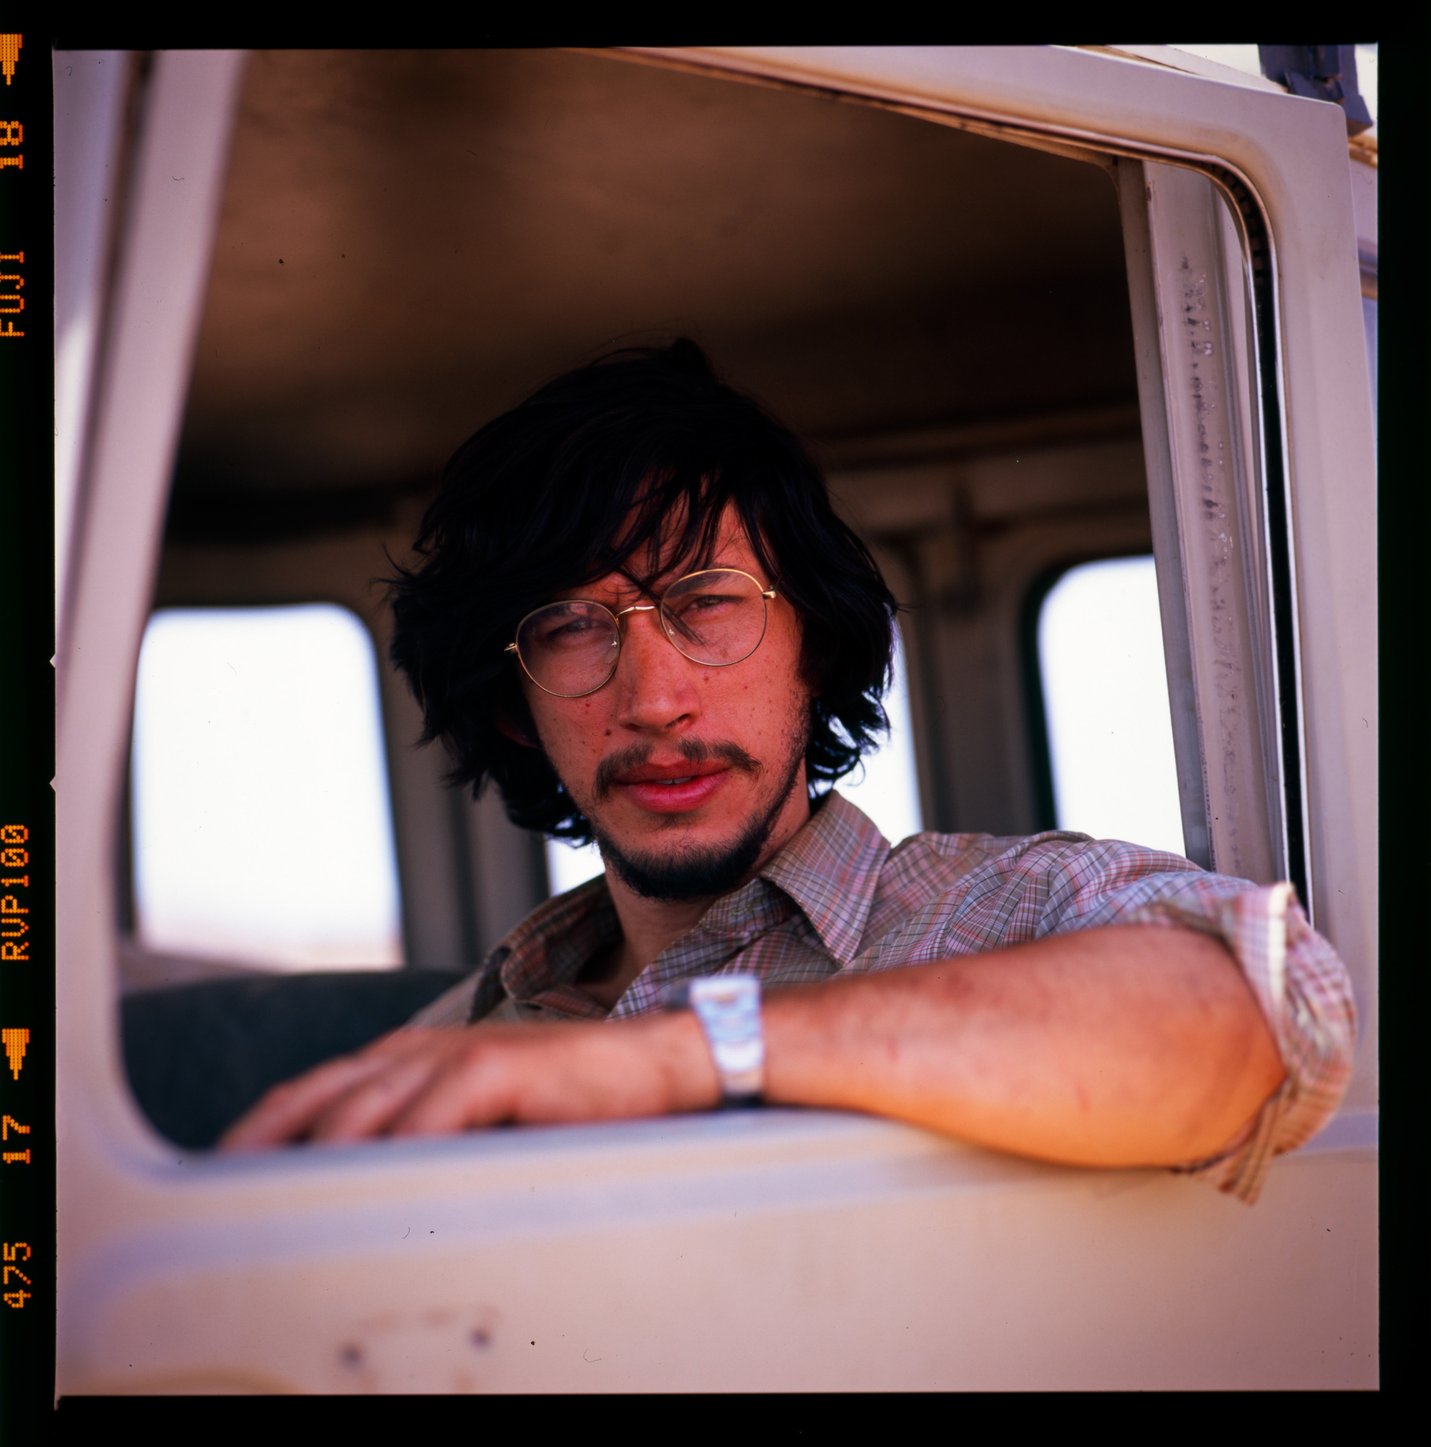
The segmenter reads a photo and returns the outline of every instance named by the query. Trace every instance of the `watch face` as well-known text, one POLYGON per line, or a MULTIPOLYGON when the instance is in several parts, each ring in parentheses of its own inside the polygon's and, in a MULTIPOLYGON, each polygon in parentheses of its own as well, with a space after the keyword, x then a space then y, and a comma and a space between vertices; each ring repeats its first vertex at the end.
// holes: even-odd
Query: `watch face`
POLYGON ((757 1099, 763 1083, 763 1039, 761 1030, 759 979, 750 975, 704 977, 691 983, 690 1001, 706 1035, 727 1103, 757 1099))

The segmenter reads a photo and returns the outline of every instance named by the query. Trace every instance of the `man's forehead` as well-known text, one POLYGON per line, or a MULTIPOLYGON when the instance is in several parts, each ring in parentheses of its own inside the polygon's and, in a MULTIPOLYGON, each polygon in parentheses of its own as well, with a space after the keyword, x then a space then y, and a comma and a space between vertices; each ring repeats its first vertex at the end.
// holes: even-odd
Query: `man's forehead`
POLYGON ((693 541, 688 535, 682 517, 673 517, 656 538, 630 555, 616 568, 563 591, 563 596, 572 596, 599 584, 611 585, 617 591, 657 592, 688 573, 715 565, 734 566, 746 571, 760 570, 759 556, 736 509, 729 504, 723 511, 714 529, 708 535, 702 530, 693 541))

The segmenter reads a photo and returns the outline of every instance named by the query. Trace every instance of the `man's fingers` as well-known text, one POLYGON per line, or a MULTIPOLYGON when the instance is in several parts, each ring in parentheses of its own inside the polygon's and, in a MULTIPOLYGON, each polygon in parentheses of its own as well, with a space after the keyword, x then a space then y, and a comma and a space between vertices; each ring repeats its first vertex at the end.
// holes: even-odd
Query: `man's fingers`
POLYGON ((308 1139, 317 1142, 337 1142, 357 1140, 389 1132, 410 1102, 421 1097, 430 1086, 434 1072, 434 1062, 426 1055, 409 1054, 380 1060, 366 1078, 354 1084, 313 1119, 307 1132, 308 1139))
POLYGON ((360 1076, 363 1066, 357 1057, 347 1057, 272 1088, 243 1116, 225 1131, 217 1144, 220 1150, 245 1150, 280 1144, 303 1136, 310 1121, 360 1076))
MULTIPOLYGON (((224 1133, 217 1144, 220 1150, 256 1149, 308 1138, 322 1121, 343 1120, 341 1106, 346 1097, 393 1069, 394 1064, 412 1056, 413 1048, 402 1032, 396 1032, 357 1054, 339 1058, 269 1090, 262 1099, 224 1133)), ((365 1114, 378 1114, 371 1104, 365 1114)), ((351 1138, 331 1135, 323 1138, 351 1138)), ((403 1103, 397 1100, 394 1109, 403 1103)))
POLYGON ((411 1092, 386 1124, 390 1135, 425 1135, 459 1131, 468 1128, 503 1123, 514 1118, 515 1079, 512 1047, 489 1049, 485 1041, 467 1040, 464 1047, 449 1054, 431 1070, 421 1090, 411 1092))

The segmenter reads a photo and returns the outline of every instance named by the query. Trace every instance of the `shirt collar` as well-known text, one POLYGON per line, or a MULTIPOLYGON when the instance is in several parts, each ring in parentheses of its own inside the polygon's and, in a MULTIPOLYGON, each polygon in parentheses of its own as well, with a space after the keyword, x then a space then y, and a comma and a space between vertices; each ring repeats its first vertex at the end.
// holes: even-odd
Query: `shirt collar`
POLYGON ((760 877, 779 887, 799 905, 831 955, 842 967, 850 964, 860 952, 880 876, 892 847, 873 823, 861 810, 833 791, 817 807, 811 819, 760 872, 760 877))
POLYGON ((562 895, 547 901, 512 930, 487 960, 484 973, 487 977, 498 976, 506 994, 520 999, 552 987, 570 983, 597 952, 620 938, 620 924, 604 879, 599 876, 562 895))

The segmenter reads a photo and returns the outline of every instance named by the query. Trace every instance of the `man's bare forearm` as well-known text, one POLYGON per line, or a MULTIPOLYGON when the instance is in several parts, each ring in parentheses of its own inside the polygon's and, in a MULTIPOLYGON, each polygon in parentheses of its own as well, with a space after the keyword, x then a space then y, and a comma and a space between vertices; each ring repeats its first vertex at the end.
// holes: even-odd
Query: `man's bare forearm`
POLYGON ((766 1006, 767 1100, 865 1111, 918 1123, 979 1144, 1043 1158, 1092 1165, 1169 1165, 1206 1158, 1227 1147, 1283 1079, 1282 1064, 1253 996, 1224 946, 1213 937, 1178 928, 1151 925, 1111 927, 1064 935, 995 952, 771 993, 766 1006))
MULTIPOLYGON (((853 1109, 917 1123, 980 1144, 1032 1156, 1091 1165, 1175 1164, 1208 1156, 1227 1146, 1283 1077, 1280 1061, 1249 990, 1221 943, 1191 931, 1158 926, 1125 926, 1071 934, 988 954, 770 992, 765 1006, 768 1102, 853 1109)), ((274 1091, 225 1138, 230 1146, 256 1146, 297 1139, 342 1140, 372 1135, 437 1133, 496 1123, 609 1119, 707 1109, 719 1099, 716 1073, 694 1017, 684 1012, 604 1025, 480 1027, 458 1031, 404 1031, 274 1091)))

